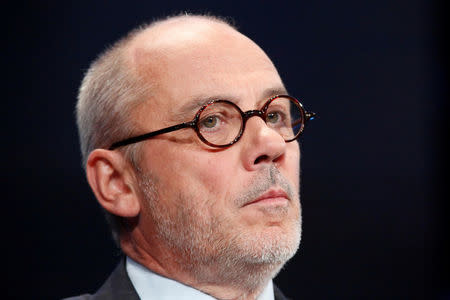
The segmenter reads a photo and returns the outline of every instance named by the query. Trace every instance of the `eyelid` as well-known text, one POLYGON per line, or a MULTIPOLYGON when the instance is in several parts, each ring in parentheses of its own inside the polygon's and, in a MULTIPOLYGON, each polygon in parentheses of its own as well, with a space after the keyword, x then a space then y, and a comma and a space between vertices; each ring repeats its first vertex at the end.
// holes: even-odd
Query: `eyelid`
POLYGON ((214 102, 225 100, 233 103, 239 106, 240 101, 236 98, 231 95, 227 95, 225 94, 219 95, 220 94, 213 96, 203 96, 193 97, 191 101, 190 101, 185 105, 180 108, 176 114, 178 116, 183 116, 185 119, 187 115, 195 115, 201 108, 206 106, 211 103, 214 102))

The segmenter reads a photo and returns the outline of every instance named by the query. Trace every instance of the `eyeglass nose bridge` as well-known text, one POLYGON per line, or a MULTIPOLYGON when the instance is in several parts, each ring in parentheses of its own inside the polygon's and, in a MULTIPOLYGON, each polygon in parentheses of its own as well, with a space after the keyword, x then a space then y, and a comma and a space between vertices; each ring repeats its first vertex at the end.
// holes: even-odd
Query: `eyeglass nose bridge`
POLYGON ((244 123, 246 123, 248 119, 252 117, 257 116, 264 120, 264 112, 260 110, 250 110, 243 113, 243 117, 244 123))
POLYGON ((265 115, 265 111, 263 110, 250 110, 242 113, 243 123, 243 128, 241 133, 239 134, 242 135, 244 130, 246 126, 247 121, 252 117, 260 117, 266 125, 265 115))

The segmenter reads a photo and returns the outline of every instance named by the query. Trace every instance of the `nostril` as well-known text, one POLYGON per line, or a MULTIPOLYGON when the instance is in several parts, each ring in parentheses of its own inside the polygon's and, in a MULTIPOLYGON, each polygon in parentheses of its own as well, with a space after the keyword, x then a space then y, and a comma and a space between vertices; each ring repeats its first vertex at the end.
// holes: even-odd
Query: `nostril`
POLYGON ((254 164, 257 164, 261 162, 261 161, 265 161, 269 159, 270 158, 266 155, 262 155, 258 157, 257 158, 254 162, 254 164))

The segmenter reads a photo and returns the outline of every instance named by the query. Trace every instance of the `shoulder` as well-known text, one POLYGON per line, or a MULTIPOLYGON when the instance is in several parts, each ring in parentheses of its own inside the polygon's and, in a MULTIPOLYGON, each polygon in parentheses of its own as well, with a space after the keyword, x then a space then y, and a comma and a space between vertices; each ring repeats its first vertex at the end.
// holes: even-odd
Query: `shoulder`
POLYGON ((278 287, 274 284, 273 286, 274 292, 274 296, 275 300, 290 300, 290 298, 287 298, 278 287))
POLYGON ((122 259, 118 265, 98 291, 94 294, 85 294, 78 296, 62 299, 65 300, 113 300, 118 299, 135 300, 139 300, 139 297, 133 286, 131 282, 126 271, 125 263, 125 259, 122 259))

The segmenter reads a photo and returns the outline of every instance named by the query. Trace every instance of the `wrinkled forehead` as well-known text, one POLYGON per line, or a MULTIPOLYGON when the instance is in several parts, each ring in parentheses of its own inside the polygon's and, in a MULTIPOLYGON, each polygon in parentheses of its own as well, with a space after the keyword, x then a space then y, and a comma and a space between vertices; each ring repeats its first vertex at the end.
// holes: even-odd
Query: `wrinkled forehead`
MULTIPOLYGON (((145 82, 151 85, 152 93, 147 101, 152 109, 164 113, 175 112, 179 109, 200 98, 218 98, 241 102, 245 99, 259 103, 262 97, 267 97, 267 89, 279 90, 283 89, 283 85, 276 69, 271 61, 261 48, 248 38, 225 24, 215 23, 187 24, 165 24, 148 30, 136 38, 129 50, 129 56, 134 69, 145 82)), ((238 103, 242 105, 254 106, 252 104, 238 103)))

